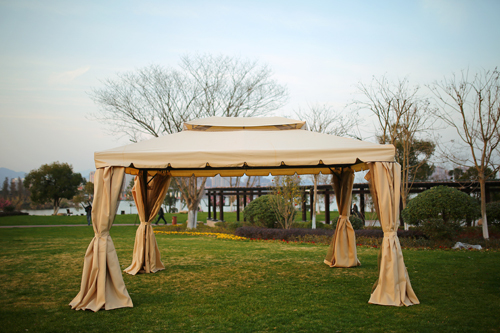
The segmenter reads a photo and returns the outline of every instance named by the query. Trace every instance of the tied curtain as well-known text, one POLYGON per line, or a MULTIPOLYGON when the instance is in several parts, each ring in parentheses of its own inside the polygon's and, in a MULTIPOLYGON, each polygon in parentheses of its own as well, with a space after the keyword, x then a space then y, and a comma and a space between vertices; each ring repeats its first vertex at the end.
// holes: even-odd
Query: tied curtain
POLYGON ((164 199, 170 183, 171 178, 168 174, 157 173, 152 177, 147 176, 146 171, 141 171, 135 179, 132 191, 133 196, 138 212, 140 224, 136 232, 132 263, 129 267, 123 271, 134 276, 138 273, 154 273, 165 268, 162 262, 158 246, 151 223, 158 212, 164 199))
POLYGON ((109 232, 115 217, 124 177, 124 167, 104 167, 96 170, 94 181, 95 186, 94 195, 94 205, 92 211, 92 222, 95 236, 91 241, 85 254, 80 292, 69 305, 75 310, 91 310, 95 312, 103 308, 107 310, 125 307, 133 307, 132 301, 125 286, 116 251, 109 232))
POLYGON ((340 215, 338 219, 335 232, 330 245, 324 262, 331 267, 352 267, 359 266, 360 262, 357 257, 355 233, 350 221, 349 222, 350 208, 354 178, 354 171, 349 168, 345 168, 339 171, 335 170, 332 175, 334 191, 340 215))
POLYGON ((401 182, 401 167, 398 163, 380 162, 374 163, 369 163, 369 171, 365 178, 369 181, 372 196, 384 234, 384 236, 379 255, 379 276, 377 281, 375 282, 369 303, 374 304, 396 306, 420 304, 414 292, 411 285, 407 270, 405 266, 401 248, 397 233, 399 222, 400 188, 401 182))

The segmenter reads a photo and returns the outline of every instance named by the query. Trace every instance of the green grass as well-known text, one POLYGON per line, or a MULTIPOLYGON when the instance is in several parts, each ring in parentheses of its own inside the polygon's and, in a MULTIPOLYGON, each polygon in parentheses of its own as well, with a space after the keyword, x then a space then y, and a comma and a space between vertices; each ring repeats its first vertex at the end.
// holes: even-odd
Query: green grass
MULTIPOLYGON (((421 301, 420 305, 409 307, 386 307, 367 304, 371 287, 377 276, 376 249, 365 247, 357 248, 362 266, 348 269, 332 269, 322 263, 327 247, 318 245, 222 240, 196 236, 158 235, 157 239, 166 270, 157 273, 132 276, 124 274, 125 283, 134 303, 134 308, 96 312, 71 310, 68 304, 79 291, 84 253, 93 235, 91 228, 59 228, 0 229, 0 326, 3 332, 129 332, 167 331, 172 332, 350 332, 354 331, 385 332, 498 332, 500 327, 500 252, 479 251, 403 250, 405 260, 415 292, 421 301)), ((115 227, 110 230, 123 269, 130 265, 136 228, 115 227)))

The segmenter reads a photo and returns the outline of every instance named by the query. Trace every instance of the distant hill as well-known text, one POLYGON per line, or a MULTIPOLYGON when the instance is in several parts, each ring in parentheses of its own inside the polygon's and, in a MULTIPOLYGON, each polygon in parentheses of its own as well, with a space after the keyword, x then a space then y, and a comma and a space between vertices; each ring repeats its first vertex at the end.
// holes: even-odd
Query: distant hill
MULTIPOLYGON (((7 176, 9 179, 21 177, 23 179, 27 173, 22 171, 20 172, 15 171, 6 168, 0 167, 0 182, 4 182, 3 181, 7 176)), ((87 169, 89 170, 77 171, 73 171, 79 173, 88 181, 89 179, 89 175, 91 171, 95 171, 95 169, 87 169)))
POLYGON ((14 171, 6 168, 0 167, 0 181, 2 181, 2 183, 6 176, 7 177, 10 179, 19 177, 24 178, 27 173, 23 171, 19 172, 14 171))

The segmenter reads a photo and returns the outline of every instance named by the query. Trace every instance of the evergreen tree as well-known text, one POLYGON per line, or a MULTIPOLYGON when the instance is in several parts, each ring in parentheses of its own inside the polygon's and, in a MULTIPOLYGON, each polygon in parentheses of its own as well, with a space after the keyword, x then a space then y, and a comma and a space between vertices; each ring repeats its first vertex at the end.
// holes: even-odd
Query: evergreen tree
POLYGON ((2 198, 7 199, 9 195, 9 181, 8 177, 5 177, 2 188, 1 192, 2 198))

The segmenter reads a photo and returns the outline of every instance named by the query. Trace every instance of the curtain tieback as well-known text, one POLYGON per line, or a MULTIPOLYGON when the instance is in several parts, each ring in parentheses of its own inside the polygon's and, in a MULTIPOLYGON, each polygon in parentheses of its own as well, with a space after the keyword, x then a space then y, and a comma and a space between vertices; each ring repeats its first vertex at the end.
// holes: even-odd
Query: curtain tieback
POLYGON ((390 232, 384 232, 384 237, 397 237, 397 230, 396 232, 392 231, 390 232))
POLYGON ((149 222, 142 222, 142 221, 139 223, 146 225, 151 225, 151 221, 149 222))
POLYGON ((104 232, 95 233, 95 237, 100 238, 104 237, 108 237, 109 235, 109 231, 102 231, 104 232))
POLYGON ((349 217, 344 215, 339 215, 339 219, 343 218, 347 219, 349 217))

